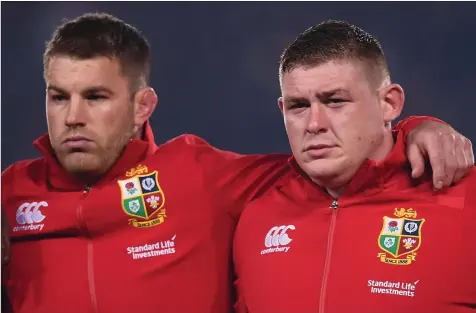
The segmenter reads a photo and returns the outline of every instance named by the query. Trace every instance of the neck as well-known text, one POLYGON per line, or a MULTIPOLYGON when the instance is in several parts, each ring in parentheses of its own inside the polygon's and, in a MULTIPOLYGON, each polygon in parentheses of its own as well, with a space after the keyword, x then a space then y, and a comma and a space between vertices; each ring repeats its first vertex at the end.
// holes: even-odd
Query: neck
POLYGON ((99 174, 85 173, 78 173, 74 174, 71 174, 77 181, 86 186, 89 185, 93 185, 99 181, 103 175, 99 174))
POLYGON ((345 190, 345 186, 338 189, 334 189, 326 188, 325 189, 327 192, 332 198, 337 200, 343 192, 345 190))
MULTIPOLYGON (((316 179, 312 178, 313 181, 325 189, 329 195, 337 200, 351 181, 363 163, 362 161, 353 168, 343 170, 342 173, 335 176, 328 180, 324 179, 316 179)), ((378 164, 379 163, 385 160, 385 159, 393 149, 395 142, 391 130, 385 132, 382 141, 378 147, 366 158, 378 164)))
POLYGON ((145 127, 143 126, 142 125, 132 137, 131 139, 135 139, 144 140, 145 136, 145 127))

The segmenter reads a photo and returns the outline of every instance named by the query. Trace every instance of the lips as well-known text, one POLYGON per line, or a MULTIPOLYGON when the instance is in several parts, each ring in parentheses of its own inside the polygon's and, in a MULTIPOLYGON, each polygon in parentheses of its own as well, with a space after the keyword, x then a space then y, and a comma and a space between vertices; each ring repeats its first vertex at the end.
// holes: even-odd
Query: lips
POLYGON ((75 136, 71 136, 66 138, 63 142, 64 145, 70 149, 77 150, 83 150, 87 148, 92 142, 93 141, 89 139, 86 137, 77 135, 75 136))
POLYGON ((313 144, 306 146, 303 150, 304 152, 308 151, 315 150, 325 149, 332 148, 336 147, 336 145, 328 144, 313 144))
POLYGON ((64 143, 70 142, 87 141, 92 141, 86 137, 82 136, 71 136, 67 138, 64 141, 64 143))

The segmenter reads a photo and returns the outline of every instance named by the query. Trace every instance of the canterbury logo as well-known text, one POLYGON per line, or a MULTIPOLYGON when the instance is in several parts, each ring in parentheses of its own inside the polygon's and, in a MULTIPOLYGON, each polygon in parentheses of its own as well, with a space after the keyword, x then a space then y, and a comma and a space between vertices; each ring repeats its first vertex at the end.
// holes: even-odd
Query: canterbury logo
POLYGON ((25 203, 19 206, 16 215, 16 219, 17 223, 21 225, 39 223, 43 221, 45 217, 40 210, 41 207, 47 207, 48 203, 44 201, 39 202, 25 203))
POLYGON ((276 226, 270 229, 265 238, 265 245, 267 248, 276 247, 284 245, 287 245, 293 240, 288 236, 287 231, 290 230, 295 230, 295 226, 293 225, 289 225, 287 226, 284 225, 280 226, 276 226))

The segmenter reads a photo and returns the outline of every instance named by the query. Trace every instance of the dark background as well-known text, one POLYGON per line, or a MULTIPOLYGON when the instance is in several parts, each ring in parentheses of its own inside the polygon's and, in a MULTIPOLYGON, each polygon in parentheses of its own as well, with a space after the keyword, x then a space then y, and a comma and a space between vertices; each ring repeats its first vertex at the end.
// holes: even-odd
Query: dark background
POLYGON ((437 116, 448 122, 476 143, 476 126, 473 121, 476 110, 476 61, 476 2, 471 2, 391 2, 104 2, 1 2, 1 79, 2 169, 17 160, 39 156, 31 145, 32 141, 46 131, 44 100, 45 85, 42 76, 42 56, 44 45, 57 25, 65 18, 73 18, 85 12, 109 12, 140 28, 150 41, 153 56, 152 85, 159 94, 159 106, 151 121, 159 143, 183 133, 196 133, 220 148, 246 153, 289 152, 289 147, 276 100, 280 94, 277 73, 279 56, 285 47, 301 32, 310 26, 330 18, 346 20, 363 28, 379 39, 387 55, 393 80, 401 84, 406 91, 406 106, 404 116, 417 114, 437 116))

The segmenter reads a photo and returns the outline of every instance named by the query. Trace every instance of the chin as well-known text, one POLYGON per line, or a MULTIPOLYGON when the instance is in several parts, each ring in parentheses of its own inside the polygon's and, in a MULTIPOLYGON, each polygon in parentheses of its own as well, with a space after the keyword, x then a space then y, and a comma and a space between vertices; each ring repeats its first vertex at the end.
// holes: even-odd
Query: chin
POLYGON ((70 173, 79 174, 94 173, 98 171, 100 166, 100 162, 97 157, 88 153, 76 152, 63 157, 63 160, 61 160, 61 163, 66 170, 70 173))
POLYGON ((348 184, 354 175, 357 168, 353 167, 349 162, 348 159, 319 159, 306 163, 303 169, 311 179, 320 185, 324 187, 331 188, 340 188, 348 184))
POLYGON ((333 159, 317 159, 305 163, 302 167, 306 174, 314 180, 324 182, 329 182, 333 181, 337 178, 342 175, 343 162, 339 160, 333 159))

